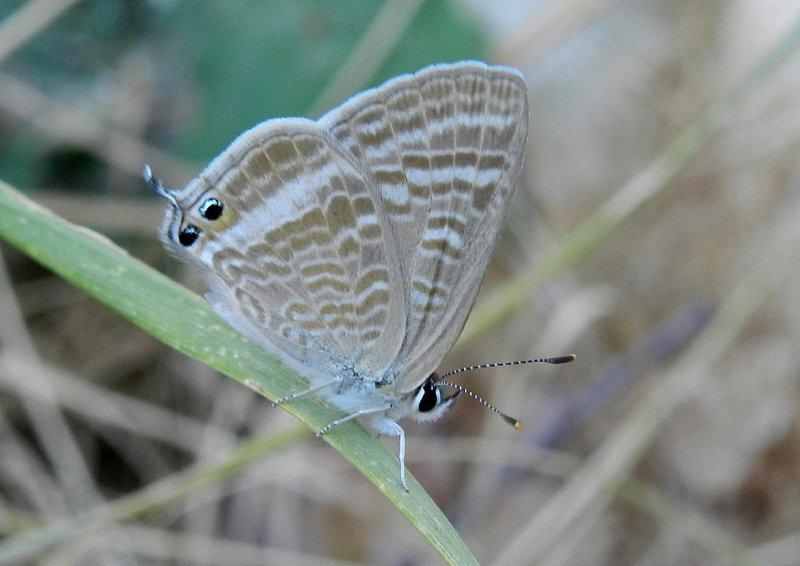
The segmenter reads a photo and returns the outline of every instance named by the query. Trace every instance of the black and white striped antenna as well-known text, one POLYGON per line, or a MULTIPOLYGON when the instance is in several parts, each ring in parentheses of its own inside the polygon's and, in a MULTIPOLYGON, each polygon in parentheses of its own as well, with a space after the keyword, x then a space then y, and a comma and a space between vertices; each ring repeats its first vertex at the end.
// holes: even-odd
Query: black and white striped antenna
POLYGON ((575 356, 571 354, 564 356, 501 362, 486 363, 469 366, 446 372, 440 376, 434 375, 434 383, 448 386, 454 388, 460 392, 465 394, 478 402, 499 416, 506 422, 518 430, 522 430, 524 427, 520 421, 502 412, 486 400, 464 386, 445 379, 451 376, 471 371, 482 369, 538 363, 560 364, 575 361, 575 356))
POLYGON ((469 366, 454 370, 449 371, 439 377, 446 378, 455 375, 471 371, 482 369, 509 366, 521 365, 533 363, 538 363, 561 364, 571 362, 575 360, 575 355, 570 355, 555 357, 539 358, 524 360, 497 362, 480 364, 469 366))

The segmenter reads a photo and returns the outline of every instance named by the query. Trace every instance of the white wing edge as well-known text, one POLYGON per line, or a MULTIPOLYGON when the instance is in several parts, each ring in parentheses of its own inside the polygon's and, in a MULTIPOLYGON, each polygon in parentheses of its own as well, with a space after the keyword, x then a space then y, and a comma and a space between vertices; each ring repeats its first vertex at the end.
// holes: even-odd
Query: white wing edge
POLYGON ((390 79, 375 87, 363 91, 350 97, 338 106, 329 111, 316 121, 323 127, 329 129, 335 125, 342 115, 346 115, 353 110, 370 104, 376 99, 382 98, 383 94, 392 90, 398 86, 410 82, 415 82, 432 75, 437 75, 468 70, 501 75, 518 80, 524 85, 524 77, 518 69, 501 65, 492 65, 476 60, 466 60, 452 63, 439 63, 427 66, 415 72, 399 75, 390 79))

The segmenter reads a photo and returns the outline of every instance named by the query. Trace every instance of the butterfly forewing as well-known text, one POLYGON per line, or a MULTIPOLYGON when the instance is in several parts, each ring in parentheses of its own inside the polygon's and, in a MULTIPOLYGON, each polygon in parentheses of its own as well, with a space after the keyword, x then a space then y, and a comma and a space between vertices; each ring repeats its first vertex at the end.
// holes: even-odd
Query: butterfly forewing
POLYGON ((209 297, 216 310, 234 326, 252 338, 330 378, 349 366, 365 379, 380 377, 395 359, 401 343, 405 321, 401 295, 393 290, 401 287, 399 264, 388 224, 374 198, 371 182, 351 155, 341 149, 337 141, 313 121, 299 119, 268 121, 243 134, 178 196, 183 224, 192 223, 202 231, 197 241, 187 248, 173 241, 173 247, 201 263, 212 290, 209 297), (196 211, 211 196, 225 204, 223 216, 211 222, 200 217, 196 211))
POLYGON ((355 97, 319 120, 362 164, 373 183, 380 204, 397 240, 402 286, 406 331, 398 357, 393 366, 400 390, 409 391, 419 385, 438 366, 459 335, 475 299, 522 166, 528 119, 525 84, 517 71, 469 62, 434 66, 413 75, 398 78, 355 97))

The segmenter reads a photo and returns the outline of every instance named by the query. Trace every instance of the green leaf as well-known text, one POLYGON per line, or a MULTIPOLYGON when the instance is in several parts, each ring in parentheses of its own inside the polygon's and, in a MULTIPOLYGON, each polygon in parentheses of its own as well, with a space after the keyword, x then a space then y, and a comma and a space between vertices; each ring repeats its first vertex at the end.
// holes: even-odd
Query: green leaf
MULTIPOLYGON (((87 229, 71 224, 40 207, 0 180, 0 236, 39 262, 169 345, 256 390, 267 398, 274 399, 305 387, 307 382, 284 366, 264 350, 241 336, 214 313, 206 301, 131 256, 104 237, 87 229)), ((370 480, 448 562, 455 564, 477 563, 453 527, 419 484, 409 475, 410 494, 405 492, 399 480, 399 465, 397 457, 390 453, 358 423, 350 422, 331 431, 323 437, 370 480)), ((288 411, 315 430, 343 415, 314 396, 310 395, 284 406, 288 411)), ((0 547, 0 556, 6 546, 14 546, 17 537, 10 537, 0 547)), ((49 535, 40 546, 64 542, 49 535)), ((17 536, 31 538, 34 533, 17 536)))

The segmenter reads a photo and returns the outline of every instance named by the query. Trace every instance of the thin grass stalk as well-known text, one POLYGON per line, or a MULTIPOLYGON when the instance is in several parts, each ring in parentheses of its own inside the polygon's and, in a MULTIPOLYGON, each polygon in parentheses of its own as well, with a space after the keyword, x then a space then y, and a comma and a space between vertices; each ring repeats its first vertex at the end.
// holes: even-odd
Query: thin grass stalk
POLYGON ((742 80, 717 102, 711 105, 668 144, 665 150, 574 229, 536 266, 507 282, 497 285, 475 307, 455 348, 462 348, 516 312, 530 297, 536 286, 580 262, 588 252, 595 248, 616 228, 650 202, 672 183, 701 153, 729 123, 746 98, 769 78, 796 50, 800 41, 800 18, 798 18, 776 44, 742 80))
POLYGON ((215 464, 195 467, 151 484, 136 493, 126 496, 65 521, 46 525, 39 529, 13 536, 0 546, 0 563, 9 563, 32 559, 55 545, 73 540, 77 540, 113 527, 116 523, 142 516, 164 508, 194 492, 226 480, 254 461, 308 436, 310 432, 304 427, 298 427, 277 433, 272 433, 246 441, 229 456, 215 464))
MULTIPOLYGON (((169 345, 250 387, 269 399, 276 399, 307 386, 307 381, 284 366, 279 360, 237 333, 214 312, 206 301, 132 257, 104 237, 89 230, 72 225, 40 207, 7 184, 0 182, 0 236, 36 260, 169 345)), ((352 421, 334 429, 323 439, 341 453, 374 484, 411 523, 448 563, 475 564, 475 559, 453 527, 419 484, 408 473, 409 493, 405 492, 399 480, 397 457, 389 452, 357 422, 352 421)), ((313 394, 283 405, 286 409, 315 430, 344 415, 313 394)), ((0 560, 8 554, 25 559, 61 539, 45 531, 41 536, 31 534, 35 545, 15 537, 0 544, 0 560)))
POLYGON ((709 378, 715 365, 732 345, 746 324, 794 265, 793 260, 800 244, 800 230, 795 221, 800 211, 800 204, 795 203, 788 211, 774 237, 757 239, 764 242, 758 261, 729 293, 712 320, 690 348, 686 351, 666 374, 658 378, 652 388, 605 440, 589 457, 584 465, 517 533, 496 561, 497 565, 546 562, 549 557, 589 511, 595 511, 608 503, 617 489, 624 483, 633 468, 660 428, 677 407, 694 395, 704 380, 709 378))

